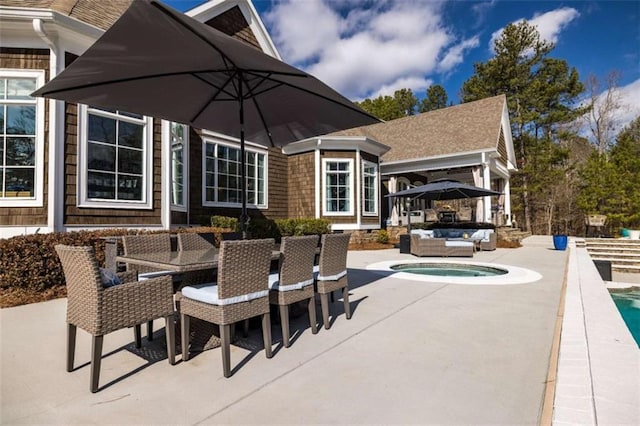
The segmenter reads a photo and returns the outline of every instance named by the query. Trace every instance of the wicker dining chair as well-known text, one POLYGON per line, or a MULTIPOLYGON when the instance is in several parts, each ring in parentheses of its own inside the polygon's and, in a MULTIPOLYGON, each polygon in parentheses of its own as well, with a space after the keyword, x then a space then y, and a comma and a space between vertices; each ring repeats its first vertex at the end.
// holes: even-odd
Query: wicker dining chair
POLYGON ((287 237, 282 238, 281 253, 278 272, 269 275, 269 300, 271 304, 279 306, 280 320, 282 329, 283 343, 285 347, 290 347, 289 316, 289 305, 306 300, 308 301, 308 311, 311 329, 313 334, 317 334, 317 326, 314 291, 314 277, 313 268, 318 239, 317 235, 311 236, 287 237))
POLYGON ((223 371, 225 377, 231 377, 230 355, 231 325, 261 315, 264 346, 267 359, 272 357, 272 348, 268 281, 271 257, 274 246, 274 239, 223 241, 219 250, 217 280, 213 283, 185 287, 181 289, 180 305, 182 356, 183 361, 189 361, 189 333, 191 316, 220 326, 223 371))
POLYGON ((349 301, 347 270, 346 263, 350 234, 346 233, 340 234, 323 234, 321 241, 321 248, 318 266, 313 269, 316 271, 315 278, 315 283, 316 291, 320 296, 323 319, 325 329, 330 329, 329 316, 329 294, 336 290, 342 289, 343 300, 346 318, 351 319, 351 313, 349 301))
POLYGON ((182 251, 185 250, 205 250, 210 249, 215 247, 215 241, 213 233, 201 233, 183 232, 177 234, 178 250, 182 251))
MULTIPOLYGON (((131 235, 122 237, 124 255, 133 255, 142 253, 167 252, 171 252, 171 238, 169 234, 165 233, 155 234, 131 235)), ((136 271, 138 274, 138 279, 142 280, 161 275, 176 275, 175 271, 165 271, 160 269, 142 265, 137 265, 126 263, 126 271, 136 271)), ((153 340, 153 323, 151 320, 147 325, 147 338, 149 341, 153 340)))
POLYGON ((166 340, 169 364, 175 364, 175 333, 172 283, 170 276, 163 276, 143 281, 136 281, 136 273, 125 272, 120 275, 123 284, 104 288, 100 276, 100 272, 93 247, 56 245, 55 249, 62 264, 67 290, 67 372, 73 371, 77 326, 93 335, 92 344, 90 387, 92 393, 98 391, 103 339, 104 335, 117 330, 129 327, 135 327, 135 336, 136 346, 140 347, 140 324, 159 318, 164 318, 166 326, 166 340))

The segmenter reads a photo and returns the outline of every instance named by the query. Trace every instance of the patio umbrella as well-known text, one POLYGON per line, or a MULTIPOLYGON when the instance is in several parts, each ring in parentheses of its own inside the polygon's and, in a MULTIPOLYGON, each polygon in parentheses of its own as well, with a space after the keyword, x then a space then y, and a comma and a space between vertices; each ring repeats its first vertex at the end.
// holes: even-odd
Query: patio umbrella
POLYGON ((110 109, 116 109, 173 121, 239 138, 241 151, 242 226, 244 231, 246 223, 245 139, 268 147, 281 146, 291 142, 348 128, 377 123, 378 119, 360 109, 350 101, 314 77, 265 54, 257 49, 178 12, 154 0, 136 0, 112 27, 81 56, 51 81, 36 91, 34 95, 110 109))
POLYGON ((412 197, 412 199, 446 200, 472 198, 497 195, 501 195, 501 193, 496 191, 491 190, 466 184, 456 180, 450 179, 438 179, 426 184, 394 193, 386 195, 388 197, 412 197))
MULTIPOLYGON (((446 200, 472 198, 497 195, 501 195, 500 192, 487 189, 471 185, 452 179, 438 179, 426 184, 394 193, 386 195, 386 197, 410 197, 411 199, 446 200)), ((410 215, 411 211, 409 208, 407 224, 410 230, 410 215)))

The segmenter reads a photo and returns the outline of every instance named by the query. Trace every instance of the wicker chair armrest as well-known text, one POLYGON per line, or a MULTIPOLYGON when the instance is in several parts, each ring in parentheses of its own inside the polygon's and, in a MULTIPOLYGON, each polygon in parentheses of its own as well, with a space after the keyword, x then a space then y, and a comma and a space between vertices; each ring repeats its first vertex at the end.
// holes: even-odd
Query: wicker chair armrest
POLYGON ((128 271, 120 272, 116 274, 121 281, 123 283, 127 283, 137 281, 137 277, 138 273, 136 270, 132 270, 128 271))
POLYGON ((150 320, 171 315, 174 311, 173 302, 173 291, 172 278, 168 276, 161 276, 153 279, 130 282, 104 289, 99 296, 99 307, 102 311, 102 323, 98 328, 101 335, 123 328, 146 322, 150 320))

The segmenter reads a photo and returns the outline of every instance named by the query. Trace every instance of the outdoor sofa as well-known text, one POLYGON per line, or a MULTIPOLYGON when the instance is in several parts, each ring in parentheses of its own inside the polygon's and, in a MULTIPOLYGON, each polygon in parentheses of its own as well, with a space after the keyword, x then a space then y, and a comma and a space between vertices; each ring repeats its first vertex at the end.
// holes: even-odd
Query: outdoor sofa
POLYGON ((435 228, 430 230, 416 229, 411 230, 412 234, 417 234, 424 238, 440 238, 445 239, 448 241, 471 241, 477 244, 476 247, 481 250, 486 251, 496 250, 497 235, 493 229, 481 229, 471 228, 467 229, 459 228, 435 228))
POLYGON ((448 240, 445 238, 439 238, 424 236, 412 231, 410 245, 411 254, 418 256, 426 256, 449 257, 457 256, 464 257, 473 257, 474 251, 474 241, 462 241, 448 240))

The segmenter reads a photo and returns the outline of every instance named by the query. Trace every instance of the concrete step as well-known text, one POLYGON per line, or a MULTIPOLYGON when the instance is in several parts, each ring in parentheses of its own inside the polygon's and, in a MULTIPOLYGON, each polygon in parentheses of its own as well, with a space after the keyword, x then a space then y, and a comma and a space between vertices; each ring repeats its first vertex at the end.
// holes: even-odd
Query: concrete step
POLYGON ((620 247, 616 246, 588 247, 587 245, 587 251, 594 254, 607 253, 622 253, 640 255, 640 247, 638 248, 620 247))
POLYGON ((624 251, 620 252, 610 251, 595 251, 587 250, 592 257, 620 258, 631 259, 636 259, 640 262, 640 252, 634 252, 624 251))
POLYGON ((605 238, 600 239, 598 238, 588 238, 584 240, 587 246, 615 246, 636 247, 640 247, 640 240, 633 240, 621 238, 614 239, 612 238, 609 239, 605 238))

